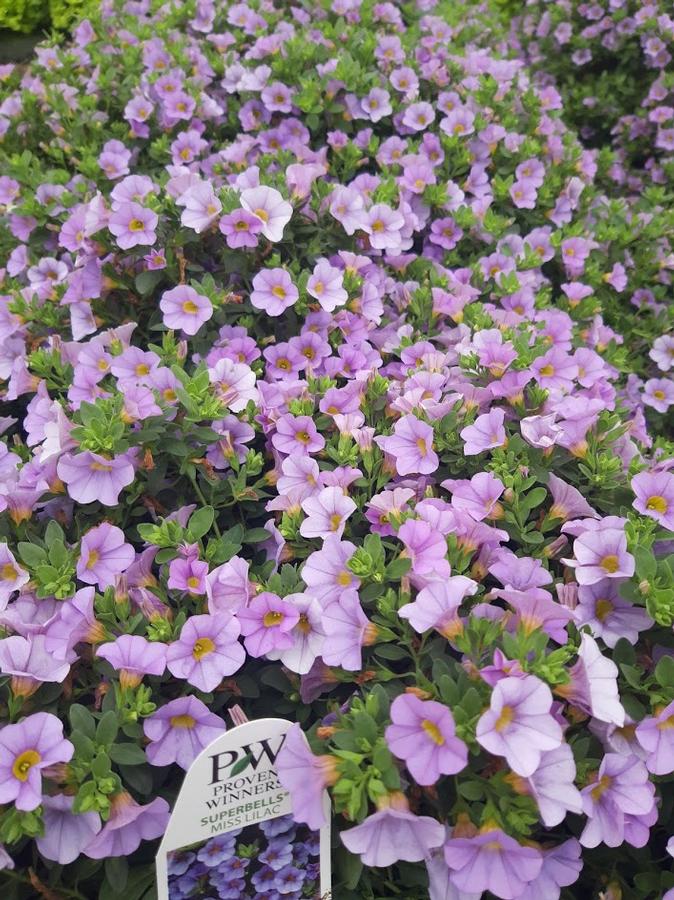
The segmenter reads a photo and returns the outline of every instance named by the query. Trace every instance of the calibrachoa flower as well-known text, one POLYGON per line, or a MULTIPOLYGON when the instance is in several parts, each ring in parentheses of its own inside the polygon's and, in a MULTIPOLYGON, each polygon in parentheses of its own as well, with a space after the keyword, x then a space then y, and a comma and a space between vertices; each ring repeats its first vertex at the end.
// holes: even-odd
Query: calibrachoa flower
POLYGON ((84 535, 80 545, 80 554, 77 566, 78 579, 88 584, 95 584, 101 589, 114 585, 116 577, 127 570, 136 557, 133 547, 124 541, 124 532, 117 527, 107 523, 103 523, 91 529, 84 535))
POLYGON ((293 645, 292 631, 299 621, 299 612, 295 606, 271 592, 262 592, 252 599, 246 608, 238 610, 237 615, 247 652, 254 657, 264 656, 267 652, 288 649, 293 645))
POLYGON ((122 686, 131 687, 137 686, 146 674, 158 676, 163 674, 166 667, 167 651, 166 644, 151 642, 139 635, 122 634, 112 642, 103 644, 97 648, 97 655, 108 662, 114 669, 120 672, 120 682, 122 686))
POLYGON ((491 827, 472 837, 451 837, 444 845, 444 856, 450 871, 450 880, 453 886, 462 891, 489 891, 503 900, 513 900, 521 896, 527 884, 537 878, 542 869, 543 859, 541 852, 535 848, 523 846, 496 827, 491 827))
POLYGON ((62 794, 41 797, 44 810, 45 833, 36 842, 41 855, 62 865, 66 865, 76 860, 95 836, 100 832, 102 825, 99 815, 95 812, 73 813, 74 796, 62 794))
POLYGON ((417 816, 410 812, 402 794, 394 794, 383 798, 378 811, 367 818, 361 824, 341 832, 340 837, 345 846, 353 853, 358 854, 365 865, 380 867, 388 866, 399 860, 414 862, 424 859, 430 850, 441 845, 444 839, 444 829, 437 820, 426 816, 417 816))
POLYGON ((102 829, 84 849, 85 855, 95 859, 104 859, 116 856, 128 856, 138 847, 142 840, 151 840, 163 834, 169 819, 169 808, 167 802, 159 796, 146 805, 137 804, 128 792, 122 791, 112 797, 110 817, 102 829))
POLYGON ((18 810, 30 811, 38 807, 42 797, 42 773, 44 769, 57 763, 69 762, 75 751, 72 743, 64 738, 62 723, 51 713, 39 712, 27 717, 17 724, 7 725, 0 731, 0 802, 14 804, 18 810))
POLYGON ((144 720, 143 727, 145 735, 150 741, 146 749, 147 758, 153 765, 162 766, 176 763, 186 770, 199 753, 204 748, 226 729, 226 723, 218 716, 209 712, 207 707, 197 697, 187 696, 170 701, 144 720))
POLYGON ((631 486, 635 494, 634 508, 643 514, 652 518, 665 528, 674 532, 674 475, 670 472, 641 472, 632 479, 631 486))
POLYGON ((397 697, 391 707, 392 725, 387 727, 385 735, 387 743, 394 755, 404 760, 408 769, 418 783, 424 785, 434 784, 442 774, 454 774, 462 770, 467 765, 467 749, 464 743, 456 737, 453 716, 448 708, 434 701, 423 701, 413 695, 409 694, 397 697))
POLYGON ((433 430, 431 426, 419 420, 413 415, 405 415, 394 425, 393 434, 388 437, 379 437, 375 440, 383 450, 394 458, 396 470, 399 475, 407 475, 412 473, 429 474, 437 469, 439 462, 437 454, 433 451, 433 430))
POLYGON ((238 639, 240 632, 239 621, 228 612, 191 616, 182 627, 178 640, 169 645, 166 652, 166 664, 169 670, 175 677, 185 679, 191 684, 203 691, 210 691, 217 687, 224 677, 234 674, 241 666, 245 659, 245 653, 238 639))
POLYGON ((179 285, 179 286, 163 293, 159 306, 163 314, 163 321, 167 328, 180 330, 189 335, 193 335, 213 316, 213 307, 211 301, 188 285, 179 285))
POLYGON ((325 788, 336 781, 338 758, 329 756, 317 757, 312 753, 299 725, 293 725, 288 731, 276 761, 276 766, 281 784, 290 792, 293 805, 293 816, 296 821, 306 823, 311 829, 319 829, 325 822, 324 800, 325 788))
POLYGON ((490 709, 481 716, 476 728, 476 738, 484 748, 495 754, 504 756, 514 772, 525 777, 533 775, 540 763, 542 752, 553 750, 562 743, 562 729, 551 713, 553 699, 549 687, 535 676, 528 675, 523 678, 504 678, 495 685, 491 695, 490 709))
POLYGON ((70 497, 80 503, 90 503, 97 500, 105 506, 115 506, 122 490, 133 482, 135 475, 134 466, 126 455, 108 458, 89 451, 85 451, 74 454, 68 453, 60 457, 57 467, 58 475, 66 485, 70 497))
POLYGON ((271 316, 280 316, 286 309, 294 304, 299 296, 298 290, 287 271, 281 268, 261 270, 253 279, 252 285, 253 289, 250 296, 250 302, 257 310, 262 310, 271 316))

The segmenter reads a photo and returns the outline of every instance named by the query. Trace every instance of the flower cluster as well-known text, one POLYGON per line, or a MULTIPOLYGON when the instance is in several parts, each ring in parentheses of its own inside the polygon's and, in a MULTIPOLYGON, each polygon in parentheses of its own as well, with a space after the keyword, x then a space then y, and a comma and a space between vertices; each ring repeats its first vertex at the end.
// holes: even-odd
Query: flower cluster
MULTIPOLYGON (((3 249, 0 373, 4 404, 0 427, 0 837, 3 865, 21 900, 43 893, 142 899, 153 881, 153 841, 162 834, 184 772, 240 704, 250 718, 274 714, 295 722, 277 763, 297 821, 317 830, 324 821, 322 793, 328 787, 335 814, 334 895, 342 900, 400 894, 412 900, 494 895, 505 900, 594 896, 638 883, 634 897, 664 896, 674 885, 665 850, 674 831, 671 784, 674 771, 674 445, 667 438, 674 397, 673 305, 674 217, 663 185, 629 198, 604 193, 604 153, 585 147, 565 123, 558 89, 533 80, 503 33, 484 49, 484 8, 430 0, 409 4, 329 0, 308 4, 108 1, 63 44, 42 45, 30 66, 0 69, 0 245, 3 249)), ((224 898, 241 888, 231 866, 213 882, 197 854, 176 877, 186 898, 206 883, 224 898)), ((287 897, 305 892, 302 873, 259 889, 287 897)))
POLYGON ((319 837, 302 826, 297 827, 289 815, 213 837, 195 846, 171 852, 168 861, 169 883, 169 900, 196 900, 210 898, 225 900, 299 900, 306 898, 319 899, 319 837))
POLYGON ((564 96, 566 117, 593 146, 609 143, 619 152, 609 165, 609 179, 636 192, 640 191, 645 183, 666 184, 674 174, 674 21, 671 5, 660 0, 593 0, 562 0, 558 2, 527 0, 521 13, 513 22, 512 41, 528 63, 541 73, 542 79, 556 84, 564 96))

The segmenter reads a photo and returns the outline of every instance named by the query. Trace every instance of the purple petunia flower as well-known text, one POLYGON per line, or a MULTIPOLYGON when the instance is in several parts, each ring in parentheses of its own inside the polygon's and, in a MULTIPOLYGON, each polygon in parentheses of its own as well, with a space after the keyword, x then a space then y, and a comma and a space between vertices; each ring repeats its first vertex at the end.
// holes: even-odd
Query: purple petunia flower
POLYGON ((244 663, 246 654, 238 639, 240 632, 239 622, 230 612, 219 612, 213 615, 209 614, 191 616, 182 627, 179 638, 168 646, 166 653, 166 664, 169 670, 175 677, 184 679, 201 690, 208 692, 217 687, 224 677, 234 674, 244 663))
POLYGON ((162 835, 166 828, 170 814, 168 803, 162 797, 157 797, 148 805, 138 805, 127 791, 122 791, 112 797, 110 816, 103 828, 84 849, 84 855, 94 859, 104 859, 117 856, 128 856, 135 851, 143 840, 152 840, 162 835))
POLYGON ((394 458, 396 470, 399 475, 417 474, 429 474, 435 471, 439 464, 439 459, 433 448, 433 430, 431 426, 419 420, 413 415, 409 414, 398 420, 395 425, 391 436, 375 438, 376 443, 388 454, 394 458))
POLYGON ((163 293, 159 306, 163 314, 163 320, 166 327, 175 330, 180 330, 189 335, 195 335, 198 331, 213 315, 213 307, 210 300, 188 285, 179 285, 176 287, 163 293))
POLYGON ((135 477, 134 466, 126 454, 109 458, 87 450, 76 454, 66 453, 59 460, 57 466, 58 477, 66 484, 70 498, 82 504, 90 503, 97 500, 105 506, 117 506, 119 495, 123 488, 131 484, 135 477))
POLYGON ((492 828, 472 837, 450 838, 444 845, 445 859, 450 870, 450 880, 458 890, 478 892, 489 891, 502 900, 517 900, 528 883, 539 877, 543 863, 542 853, 535 848, 523 846, 497 828, 492 828))
POLYGON ((146 748, 147 759, 152 765, 163 766, 176 763, 186 771, 198 754, 212 741, 226 730, 226 723, 218 716, 210 712, 203 702, 193 696, 177 698, 160 707, 143 722, 144 735, 151 741, 146 748))
POLYGON ((44 796, 42 800, 45 831, 43 836, 37 838, 36 843, 40 854, 47 859, 66 865, 76 860, 91 841, 101 831, 102 823, 97 812, 73 813, 74 795, 56 794, 51 796, 44 796))
POLYGON ((270 592, 262 592, 251 600, 247 607, 236 611, 247 652, 254 657, 264 656, 267 652, 288 649, 293 645, 292 630, 299 622, 299 612, 294 605, 270 592))
POLYGON ((105 522, 87 531, 82 540, 80 546, 80 555, 77 565, 77 577, 86 584, 95 584, 102 590, 109 586, 114 586, 117 576, 127 570, 135 558, 135 552, 132 546, 125 542, 124 532, 119 528, 105 522))
POLYGON ((539 766, 542 752, 554 750, 562 743, 562 729, 551 713, 553 699, 549 687, 535 676, 530 675, 522 678, 508 677, 500 680, 493 688, 489 710, 482 715, 477 724, 476 739, 489 752, 505 757, 511 770, 524 777, 531 776, 539 766))
POLYGON ((408 769, 419 785, 433 785, 442 774, 455 774, 467 766, 467 747, 455 734, 454 720, 451 711, 442 704, 435 701, 423 701, 412 694, 404 694, 394 699, 390 712, 392 723, 386 729, 385 738, 391 752, 397 757, 404 760, 408 769))
POLYGON ((115 237, 120 248, 127 250, 139 245, 149 245, 154 244, 157 238, 155 230, 158 223, 158 218, 157 214, 136 202, 121 203, 118 208, 113 211, 109 218, 108 227, 115 237))
POLYGON ((27 717, 17 724, 6 725, 0 732, 0 803, 13 803, 20 811, 32 811, 40 805, 42 798, 41 774, 43 769, 56 763, 68 762, 74 754, 73 744, 64 738, 62 723, 52 713, 38 712, 27 717))

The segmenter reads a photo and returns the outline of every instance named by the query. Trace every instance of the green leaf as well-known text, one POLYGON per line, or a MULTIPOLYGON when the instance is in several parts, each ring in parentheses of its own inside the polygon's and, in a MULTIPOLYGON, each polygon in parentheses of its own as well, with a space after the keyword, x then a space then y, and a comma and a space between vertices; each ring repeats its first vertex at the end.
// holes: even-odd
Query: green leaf
POLYGON ((269 540, 271 536, 269 531, 264 528, 253 528, 246 531, 243 537, 243 542, 248 544, 261 543, 269 540))
POLYGON ((128 863, 126 857, 122 856, 110 857, 105 860, 105 870, 106 880, 119 897, 126 887, 129 873, 128 863))
POLYGON ((663 656, 655 667, 655 678, 662 687, 674 688, 674 659, 670 656, 663 656))
POLYGON ((96 728, 96 721, 88 709, 84 706, 80 704, 75 703, 70 706, 68 714, 72 729, 84 736, 92 740, 95 738, 96 728))
POLYGON ((109 749, 109 755, 113 762, 130 766, 143 764, 147 762, 146 754, 136 743, 122 743, 112 744, 109 749))
POLYGON ((386 569, 386 579, 395 581, 398 580, 408 572, 411 567, 412 559, 399 557, 391 562, 386 569))
POLYGON ((141 295, 145 295, 151 292, 162 279, 164 273, 160 270, 147 270, 139 273, 135 278, 135 285, 136 289, 141 295))
POLYGON ((18 542, 18 553, 21 559, 30 569, 34 570, 40 566, 46 564, 47 560, 47 556, 46 552, 43 548, 29 542, 18 542))
MULTIPOLYGON (((190 538, 194 541, 198 540, 209 532, 213 524, 215 512, 212 506, 206 506, 196 510, 190 518, 188 525, 188 533, 190 538)), ((265 532, 268 538, 268 532, 265 532)))
POLYGON ((114 710, 110 710, 103 715, 98 724, 96 731, 96 742, 103 745, 110 746, 114 741, 118 732, 118 724, 117 715, 114 710))
POLYGON ((473 781, 464 781, 459 784, 457 789, 459 794, 467 800, 472 801, 476 801, 482 798, 484 794, 483 786, 479 782, 473 781))

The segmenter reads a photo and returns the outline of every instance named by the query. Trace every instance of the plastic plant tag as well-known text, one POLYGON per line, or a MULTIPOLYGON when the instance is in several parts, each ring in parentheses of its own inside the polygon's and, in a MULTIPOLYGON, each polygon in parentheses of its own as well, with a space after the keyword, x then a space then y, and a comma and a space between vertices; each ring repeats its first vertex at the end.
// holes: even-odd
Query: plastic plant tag
MULTIPOLYGON (((221 735, 200 753, 187 772, 156 858, 158 900, 197 900, 215 897, 252 898, 273 892, 317 900, 331 900, 330 843, 329 824, 316 833, 292 820, 290 795, 280 784, 274 765, 291 723, 283 719, 268 718, 242 724, 221 735)), ((329 800, 325 795, 326 821, 330 819, 329 800)))

